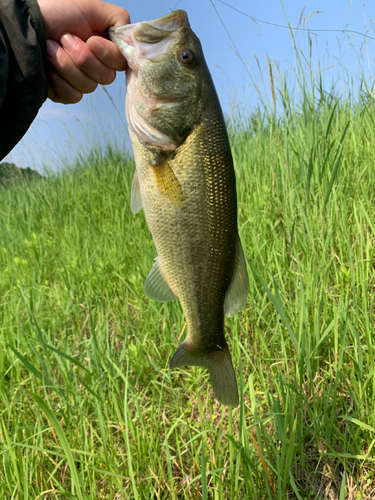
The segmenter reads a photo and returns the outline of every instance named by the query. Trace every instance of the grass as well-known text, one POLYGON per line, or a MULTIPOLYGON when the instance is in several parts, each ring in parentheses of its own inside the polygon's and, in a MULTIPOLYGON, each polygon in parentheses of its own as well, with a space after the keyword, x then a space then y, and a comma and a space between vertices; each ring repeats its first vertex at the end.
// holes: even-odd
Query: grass
POLYGON ((145 298, 142 286, 156 255, 142 212, 134 217, 130 210, 130 189, 134 166, 131 158, 115 149, 93 151, 60 174, 0 190, 0 498, 18 499, 196 499, 352 499, 371 498, 375 490, 374 452, 375 434, 374 310, 373 306, 375 235, 374 209, 375 193, 375 103, 363 89, 357 100, 325 91, 318 80, 309 93, 306 89, 295 102, 282 85, 279 98, 284 114, 277 122, 273 107, 259 108, 249 117, 232 117, 228 124, 237 175, 240 230, 249 265, 250 287, 248 303, 241 313, 226 321, 229 343, 240 384, 241 406, 233 411, 216 404, 205 370, 194 368, 169 372, 168 364, 186 330, 179 303, 159 304, 145 298))

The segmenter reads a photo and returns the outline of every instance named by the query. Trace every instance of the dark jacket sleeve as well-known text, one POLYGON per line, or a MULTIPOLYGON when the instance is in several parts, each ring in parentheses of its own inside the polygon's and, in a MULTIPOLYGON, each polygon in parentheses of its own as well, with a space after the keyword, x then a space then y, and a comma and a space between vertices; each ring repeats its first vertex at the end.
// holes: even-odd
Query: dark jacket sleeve
POLYGON ((48 88, 46 74, 46 41, 40 11, 36 0, 0 0, 0 160, 13 148, 26 132, 47 96, 48 88))

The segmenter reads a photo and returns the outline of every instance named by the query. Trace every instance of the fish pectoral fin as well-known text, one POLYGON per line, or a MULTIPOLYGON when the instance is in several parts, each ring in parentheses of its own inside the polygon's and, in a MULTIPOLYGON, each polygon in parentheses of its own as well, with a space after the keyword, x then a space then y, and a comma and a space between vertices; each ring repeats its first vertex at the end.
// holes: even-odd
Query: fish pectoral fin
POLYGON ((224 306, 224 312, 225 316, 233 316, 243 308, 246 303, 249 285, 249 280, 247 271, 245 258, 240 239, 238 235, 237 240, 237 246, 236 250, 235 263, 232 280, 225 295, 224 306))
POLYGON ((163 162, 157 165, 152 167, 153 169, 156 181, 156 184, 162 197, 173 205, 179 205, 183 202, 185 198, 180 184, 175 174, 170 166, 167 161, 163 161, 163 162))
POLYGON ((133 213, 134 214, 135 214, 142 208, 143 208, 140 190, 140 185, 138 175, 136 169, 135 171, 132 183, 131 192, 131 209, 133 213))
POLYGON ((177 298, 171 289, 162 273, 160 265, 159 257, 157 257, 155 262, 149 274, 146 279, 144 287, 144 292, 146 296, 153 300, 161 302, 166 302, 174 300, 177 298))
POLYGON ((238 407, 239 403, 237 384, 236 378, 229 349, 226 347, 208 354, 204 353, 200 354, 190 348, 186 338, 179 346, 170 363, 170 369, 185 366, 198 366, 206 368, 209 373, 212 386, 217 400, 225 406, 238 407))

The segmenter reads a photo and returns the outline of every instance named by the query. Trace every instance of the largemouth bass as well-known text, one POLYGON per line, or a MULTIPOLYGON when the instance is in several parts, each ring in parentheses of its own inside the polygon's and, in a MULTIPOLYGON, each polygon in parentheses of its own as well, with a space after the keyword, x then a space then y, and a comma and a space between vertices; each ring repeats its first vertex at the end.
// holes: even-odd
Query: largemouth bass
POLYGON ((233 315, 243 307, 247 300, 248 280, 245 260, 237 228, 237 207, 235 173, 225 123, 213 82, 204 58, 200 41, 191 29, 186 12, 178 10, 158 19, 110 29, 110 36, 120 49, 128 61, 127 80, 126 114, 136 165, 132 188, 131 208, 135 214, 142 206, 159 256, 145 282, 144 291, 149 298, 164 302, 178 298, 184 311, 188 331, 187 336, 178 348, 170 363, 170 369, 187 365, 208 368, 215 396, 222 404, 237 407, 239 402, 236 378, 224 332, 224 314, 233 315))

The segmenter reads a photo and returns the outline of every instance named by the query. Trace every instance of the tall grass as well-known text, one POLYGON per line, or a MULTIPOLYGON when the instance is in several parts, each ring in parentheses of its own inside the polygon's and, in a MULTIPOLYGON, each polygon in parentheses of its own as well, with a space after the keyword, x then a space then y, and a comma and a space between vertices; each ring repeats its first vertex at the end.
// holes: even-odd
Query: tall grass
POLYGON ((156 254, 142 213, 134 217, 129 209, 133 161, 117 150, 93 151, 62 174, 0 191, 0 222, 0 498, 215 498, 303 498, 367 498, 375 486, 373 450, 375 439, 373 300, 374 216, 375 104, 364 92, 355 103, 317 89, 314 97, 306 92, 296 104, 281 95, 286 117, 276 122, 274 113, 257 110, 248 120, 234 118, 228 123, 238 181, 239 224, 251 275, 249 301, 242 313, 226 322, 229 341, 241 388, 241 408, 231 411, 215 403, 206 372, 198 367, 169 373, 168 364, 186 328, 178 302, 161 305, 145 298, 142 287, 156 254))
POLYGON ((375 443, 373 265, 375 246, 374 202, 375 198, 375 104, 370 93, 361 88, 357 99, 326 90, 320 77, 301 87, 296 98, 281 81, 277 98, 270 60, 269 71, 272 83, 272 104, 260 107, 247 116, 232 115, 228 124, 237 177, 240 231, 249 266, 250 288, 248 303, 241 313, 226 321, 229 344, 240 383, 241 406, 233 411, 216 404, 206 372, 198 367, 170 372, 167 366, 187 328, 178 302, 159 304, 144 297, 143 284, 156 255, 142 212, 134 217, 130 210, 130 189, 134 166, 129 155, 113 148, 93 150, 59 174, 0 191, 0 498, 45 499, 247 498, 254 499, 370 499, 375 487, 373 448, 375 443))

